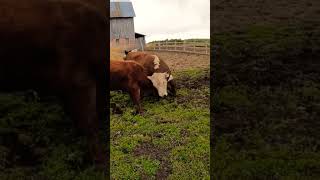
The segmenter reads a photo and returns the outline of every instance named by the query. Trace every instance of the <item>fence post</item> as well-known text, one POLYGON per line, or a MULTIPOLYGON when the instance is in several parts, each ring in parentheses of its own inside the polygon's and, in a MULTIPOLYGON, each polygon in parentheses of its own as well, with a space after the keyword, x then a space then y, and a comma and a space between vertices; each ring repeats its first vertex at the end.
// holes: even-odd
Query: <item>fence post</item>
POLYGON ((168 50, 168 41, 166 39, 165 43, 166 41, 166 45, 164 46, 166 46, 166 50, 168 50))
POLYGON ((177 51, 177 41, 175 39, 174 46, 174 50, 177 51))
POLYGON ((206 44, 205 50, 206 48, 206 54, 208 54, 208 45, 206 44))
POLYGON ((193 45, 193 51, 196 52, 196 42, 194 40, 193 45))
POLYGON ((183 51, 187 51, 185 49, 185 40, 183 40, 183 51))

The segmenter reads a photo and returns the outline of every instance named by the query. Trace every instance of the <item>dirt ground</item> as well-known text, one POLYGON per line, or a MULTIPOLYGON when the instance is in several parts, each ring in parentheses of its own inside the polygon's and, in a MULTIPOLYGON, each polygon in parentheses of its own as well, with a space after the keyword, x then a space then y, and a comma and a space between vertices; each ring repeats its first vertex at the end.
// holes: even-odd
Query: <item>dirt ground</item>
POLYGON ((154 54, 158 56, 159 56, 159 58, 165 61, 172 70, 173 71, 179 70, 184 70, 192 68, 209 68, 210 64, 210 56, 208 55, 203 55, 187 53, 171 52, 148 51, 147 51, 147 53, 154 54))
POLYGON ((254 24, 262 24, 269 23, 273 24, 294 23, 302 22, 309 23, 318 23, 319 19, 318 17, 320 13, 320 1, 308 0, 268 0, 270 1, 257 0, 253 1, 249 0, 216 0, 211 3, 213 15, 213 33, 230 32, 235 32, 254 24))

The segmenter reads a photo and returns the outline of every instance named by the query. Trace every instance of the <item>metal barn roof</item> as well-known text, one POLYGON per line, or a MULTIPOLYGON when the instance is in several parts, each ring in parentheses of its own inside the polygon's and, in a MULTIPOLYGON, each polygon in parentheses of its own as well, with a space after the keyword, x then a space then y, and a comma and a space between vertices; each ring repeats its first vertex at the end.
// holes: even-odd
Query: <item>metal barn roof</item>
POLYGON ((125 17, 135 17, 135 13, 133 7, 132 2, 116 1, 117 2, 111 1, 110 4, 110 18, 125 17))
POLYGON ((147 36, 146 35, 139 33, 135 33, 135 38, 143 37, 147 36))

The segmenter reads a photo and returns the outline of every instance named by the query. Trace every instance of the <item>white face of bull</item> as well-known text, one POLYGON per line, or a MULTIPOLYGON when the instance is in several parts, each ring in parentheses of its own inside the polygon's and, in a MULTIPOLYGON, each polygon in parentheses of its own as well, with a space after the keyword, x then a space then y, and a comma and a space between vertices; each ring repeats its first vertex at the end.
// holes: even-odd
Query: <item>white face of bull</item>
POLYGON ((167 85, 168 81, 172 80, 173 79, 172 75, 170 75, 166 72, 164 73, 153 73, 153 75, 152 76, 148 76, 148 80, 149 79, 151 80, 153 85, 157 90, 160 97, 163 97, 168 95, 167 89, 167 85))

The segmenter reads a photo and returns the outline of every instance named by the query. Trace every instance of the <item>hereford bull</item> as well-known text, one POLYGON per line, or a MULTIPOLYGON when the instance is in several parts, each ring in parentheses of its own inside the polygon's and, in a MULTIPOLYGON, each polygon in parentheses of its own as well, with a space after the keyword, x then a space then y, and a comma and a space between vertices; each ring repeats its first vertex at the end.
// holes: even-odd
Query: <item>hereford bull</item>
POLYGON ((144 52, 138 52, 137 50, 134 50, 130 51, 125 51, 124 61, 129 59, 137 62, 143 66, 146 70, 147 75, 150 80, 152 81, 153 85, 157 90, 160 97, 163 97, 168 95, 168 91, 171 95, 175 96, 176 93, 175 86, 171 72, 171 71, 166 63, 157 56, 155 55, 151 55, 144 52))
POLYGON ((109 80, 110 86, 110 90, 120 90, 125 91, 129 93, 132 100, 136 107, 137 113, 143 113, 143 112, 140 101, 141 96, 140 95, 141 91, 144 89, 152 87, 152 85, 151 81, 147 78, 146 73, 143 67, 139 64, 134 61, 118 61, 112 60, 110 63, 110 82, 109 80))
POLYGON ((26 1, 10 0, 0 0, 0 90, 3 91, 17 91, 29 89, 36 90, 40 95, 43 94, 47 95, 51 94, 59 96, 65 103, 68 110, 78 129, 87 136, 89 148, 93 162, 99 167, 106 168, 108 164, 106 156, 106 152, 102 149, 102 141, 98 135, 99 126, 105 125, 107 119, 103 115, 106 98, 104 85, 107 79, 106 75, 107 57, 106 51, 108 47, 106 43, 109 25, 105 15, 100 12, 95 8, 76 1, 30 0, 26 1))

